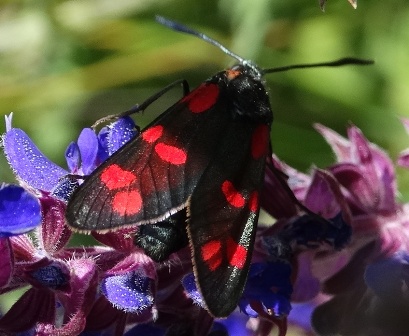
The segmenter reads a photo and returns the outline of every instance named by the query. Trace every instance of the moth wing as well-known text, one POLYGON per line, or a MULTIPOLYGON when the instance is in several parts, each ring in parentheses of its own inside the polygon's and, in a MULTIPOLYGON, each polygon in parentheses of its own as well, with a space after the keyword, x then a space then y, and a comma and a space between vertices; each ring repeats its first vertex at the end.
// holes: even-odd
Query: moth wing
POLYGON ((249 269, 259 212, 258 196, 264 174, 265 161, 269 146, 269 127, 265 125, 253 125, 239 122, 229 124, 224 133, 223 139, 218 145, 217 153, 201 178, 192 196, 188 209, 189 214, 188 233, 191 243, 195 275, 198 287, 211 314, 216 317, 226 317, 234 310, 243 291, 249 269))
POLYGON ((68 224, 79 231, 89 231, 93 230, 108 231, 119 227, 136 225, 161 221, 184 207, 211 159, 214 149, 223 133, 225 126, 229 121, 229 116, 218 112, 225 110, 226 98, 225 88, 217 83, 206 82, 171 107, 150 124, 140 135, 126 144, 93 172, 73 194, 67 206, 66 217, 68 224))

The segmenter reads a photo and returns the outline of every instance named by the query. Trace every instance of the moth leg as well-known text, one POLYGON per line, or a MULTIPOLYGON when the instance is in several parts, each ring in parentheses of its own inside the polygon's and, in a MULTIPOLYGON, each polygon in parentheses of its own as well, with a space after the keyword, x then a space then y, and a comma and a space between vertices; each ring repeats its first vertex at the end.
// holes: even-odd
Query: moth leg
POLYGON ((116 114, 109 115, 98 120, 91 126, 94 130, 100 124, 104 123, 124 117, 138 112, 143 111, 151 104, 161 97, 163 95, 175 87, 175 86, 182 85, 183 93, 184 97, 190 92, 189 85, 187 81, 183 79, 184 80, 178 80, 168 85, 161 90, 150 97, 142 103, 134 106, 130 109, 126 111, 116 114))

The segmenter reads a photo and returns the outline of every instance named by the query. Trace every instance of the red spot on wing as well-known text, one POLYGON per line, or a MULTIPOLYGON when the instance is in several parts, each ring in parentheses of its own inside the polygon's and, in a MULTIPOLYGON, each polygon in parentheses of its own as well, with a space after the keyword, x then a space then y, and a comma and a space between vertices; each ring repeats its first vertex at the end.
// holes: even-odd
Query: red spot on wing
POLYGON ((237 191, 231 181, 225 180, 222 184, 222 191, 228 203, 234 207, 239 208, 244 206, 245 204, 245 200, 243 196, 237 191))
POLYGON ((214 105, 218 98, 219 94, 219 88, 217 84, 211 83, 206 83, 201 85, 196 89, 189 94, 189 95, 182 99, 182 102, 188 102, 188 107, 191 112, 196 113, 201 113, 209 109, 214 105))
POLYGON ((250 195, 249 204, 249 208, 251 212, 257 213, 257 212, 259 208, 259 196, 257 191, 255 191, 250 195))
POLYGON ((149 143, 152 143, 159 139, 162 136, 163 132, 163 126, 159 125, 155 126, 154 126, 144 131, 141 136, 142 136, 143 139, 149 143))
POLYGON ((235 242, 232 238, 228 238, 227 243, 227 255, 230 265, 236 267, 240 269, 243 268, 246 260, 247 255, 247 251, 246 248, 239 244, 235 242))
POLYGON ((122 191, 116 193, 112 200, 112 207, 114 211, 122 216, 127 215, 133 215, 137 213, 141 210, 142 206, 142 199, 140 193, 136 190, 132 190, 130 191, 122 191))
POLYGON ((184 164, 186 162, 187 156, 186 152, 182 149, 174 146, 163 144, 165 143, 159 143, 155 145, 155 151, 163 161, 176 165, 184 164))
POLYGON ((221 243, 220 241, 216 240, 212 240, 202 246, 201 251, 201 255, 202 259, 207 265, 211 271, 215 270, 220 266, 222 262, 221 243))
POLYGON ((267 125, 263 124, 260 124, 254 131, 253 136, 252 134, 251 151, 252 156, 254 159, 258 159, 265 155, 266 155, 268 149, 269 139, 269 129, 267 125))
POLYGON ((112 164, 103 171, 101 175, 101 181, 109 190, 113 190, 128 186, 136 180, 136 176, 131 172, 127 171, 123 169, 118 165, 112 164))

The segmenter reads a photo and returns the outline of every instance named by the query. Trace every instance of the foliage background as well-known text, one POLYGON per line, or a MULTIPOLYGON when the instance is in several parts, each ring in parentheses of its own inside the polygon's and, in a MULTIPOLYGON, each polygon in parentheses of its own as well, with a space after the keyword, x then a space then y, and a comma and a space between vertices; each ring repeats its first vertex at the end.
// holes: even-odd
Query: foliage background
MULTIPOLYGON (((196 38, 174 32, 156 23, 153 15, 159 14, 184 23, 217 39, 235 52, 265 67, 330 60, 350 56, 376 59, 373 67, 349 67, 302 70, 268 75, 266 79, 275 116, 272 135, 274 151, 283 159, 303 171, 314 165, 322 167, 331 163, 333 158, 328 146, 312 127, 313 122, 322 123, 344 134, 346 125, 352 123, 361 128, 369 139, 383 147, 396 159, 399 152, 409 146, 409 139, 398 118, 409 115, 409 4, 406 0, 372 1, 360 0, 355 11, 346 0, 329 0, 324 14, 315 0, 280 1, 276 0, 88 0, 50 1, 44 0, 4 1, 0 3, 0 116, 14 111, 14 126, 25 130, 45 154, 64 167, 64 151, 69 142, 76 139, 81 129, 106 115, 123 111, 140 102, 175 80, 185 78, 193 88, 218 71, 232 64, 232 60, 213 47, 196 38)), ((154 104, 143 115, 135 117, 142 127, 181 97, 181 90, 176 88, 154 104)), ((402 200, 409 199, 409 173, 399 168, 398 173, 402 200)), ((0 180, 10 182, 14 180, 3 156, 0 160, 0 180)))
MULTIPOLYGON (((312 129, 312 123, 320 122, 344 134, 346 125, 353 123, 362 128, 367 137, 389 151, 393 158, 409 144, 409 139, 399 121, 400 116, 409 116, 409 57, 409 4, 406 0, 378 1, 360 1, 355 11, 346 0, 329 0, 324 14, 314 0, 285 1, 269 0, 135 0, 29 1, 0 1, 0 115, 14 111, 14 126, 22 128, 33 138, 43 152, 61 165, 65 166, 63 153, 68 143, 76 138, 81 128, 108 114, 120 112, 145 99, 169 83, 181 78, 187 79, 193 88, 205 79, 231 64, 232 60, 211 46, 198 39, 172 31, 154 22, 154 15, 159 14, 182 22, 214 37, 240 55, 254 60, 263 67, 336 59, 345 55, 376 59, 376 65, 371 67, 351 67, 302 70, 269 75, 267 81, 275 114, 272 136, 275 152, 283 159, 303 170, 313 165, 322 166, 332 163, 332 155, 324 140, 312 129)), ((142 126, 182 96, 176 88, 136 119, 142 126)), ((12 181, 12 176, 3 158, 0 171, 1 180, 12 181)), ((408 178, 399 169, 403 198, 408 196, 408 178)))

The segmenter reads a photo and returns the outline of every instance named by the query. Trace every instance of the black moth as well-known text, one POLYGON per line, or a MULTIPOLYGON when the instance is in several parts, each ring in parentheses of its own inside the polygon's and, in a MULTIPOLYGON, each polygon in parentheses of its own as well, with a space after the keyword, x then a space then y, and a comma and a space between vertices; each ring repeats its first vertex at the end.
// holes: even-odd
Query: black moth
MULTIPOLYGON (((135 238, 135 243, 145 249, 146 253, 158 262, 164 260, 189 242, 191 249, 196 282, 209 313, 216 317, 226 317, 235 309, 245 286, 251 259, 259 210, 259 192, 262 185, 266 160, 271 155, 270 132, 273 116, 267 91, 262 80, 263 74, 295 68, 352 64, 367 64, 371 62, 348 58, 332 62, 262 70, 252 63, 243 59, 208 37, 174 22, 158 17, 159 22, 176 30, 192 34, 216 46, 237 60, 239 64, 218 73, 189 93, 186 82, 182 80, 187 94, 163 113, 142 131, 141 135, 131 140, 92 173, 74 193, 68 204, 66 215, 67 221, 72 228, 82 232, 115 230, 122 227, 139 226, 139 232, 135 238)), ((172 84, 138 107, 135 111, 140 111, 176 84, 172 84)))

